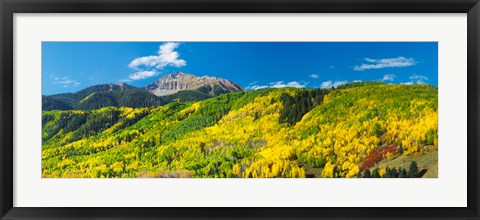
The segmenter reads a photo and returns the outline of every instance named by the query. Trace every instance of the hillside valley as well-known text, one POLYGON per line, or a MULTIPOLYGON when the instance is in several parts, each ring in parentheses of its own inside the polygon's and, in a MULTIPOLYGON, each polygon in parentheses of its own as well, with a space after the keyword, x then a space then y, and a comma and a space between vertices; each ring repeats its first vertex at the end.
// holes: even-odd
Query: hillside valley
POLYGON ((334 177, 367 177, 365 173, 374 173, 379 177, 407 177, 398 171, 408 172, 409 177, 437 177, 438 125, 438 89, 434 86, 422 84, 409 85, 389 84, 374 82, 352 83, 326 89, 300 88, 270 88, 248 91, 230 81, 212 77, 193 77, 189 74, 179 73, 165 76, 143 88, 135 87, 125 84, 109 84, 88 88, 75 93, 43 96, 42 129, 42 178, 115 178, 154 177, 197 178, 202 177, 229 178, 334 177), (419 172, 410 172, 414 166, 419 172))

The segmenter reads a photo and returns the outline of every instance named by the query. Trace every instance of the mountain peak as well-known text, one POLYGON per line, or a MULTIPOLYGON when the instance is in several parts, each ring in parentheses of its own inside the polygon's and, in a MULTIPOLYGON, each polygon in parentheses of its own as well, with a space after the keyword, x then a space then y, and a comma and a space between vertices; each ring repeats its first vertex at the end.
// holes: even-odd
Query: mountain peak
POLYGON ((108 86, 108 91, 118 90, 122 90, 139 89, 137 88, 136 87, 123 82, 119 82, 121 83, 109 83, 104 85, 107 86, 108 86))
POLYGON ((162 76, 159 80, 163 78, 166 79, 171 79, 188 78, 193 78, 197 76, 180 71, 178 72, 177 72, 169 74, 162 76))
POLYGON ((223 93, 227 93, 239 91, 246 91, 242 87, 226 79, 219 78, 215 77, 206 76, 200 77, 180 71, 174 73, 165 75, 154 82, 144 87, 146 90, 158 96, 162 96, 172 94, 184 90, 195 90, 211 95, 218 95, 223 93))
POLYGON ((164 76, 166 76, 170 75, 174 77, 181 77, 187 75, 191 75, 186 73, 185 73, 181 71, 180 71, 170 74, 164 76))
POLYGON ((178 71, 178 72, 173 73, 173 75, 185 75, 186 73, 182 71, 178 71))

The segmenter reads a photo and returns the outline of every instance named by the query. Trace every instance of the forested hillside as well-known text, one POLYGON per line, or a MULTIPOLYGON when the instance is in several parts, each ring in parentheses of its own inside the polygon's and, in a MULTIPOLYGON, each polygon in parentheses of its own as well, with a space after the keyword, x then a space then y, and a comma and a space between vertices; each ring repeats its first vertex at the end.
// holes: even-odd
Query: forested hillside
POLYGON ((114 83, 103 84, 91 86, 74 93, 64 93, 46 96, 42 96, 42 111, 59 110, 92 110, 107 107, 132 107, 132 108, 161 106, 173 101, 198 101, 213 97, 221 94, 241 91, 245 91, 245 89, 230 81, 222 78, 205 76, 199 77, 181 72, 165 75, 154 82, 144 87, 137 87, 123 83, 116 84, 114 83))
POLYGON ((161 96, 156 96, 146 91, 134 89, 130 90, 117 90, 98 92, 94 92, 85 96, 81 96, 76 93, 69 93, 50 96, 42 96, 42 111, 61 110, 90 110, 99 109, 105 107, 129 107, 133 108, 161 106, 173 101, 198 101, 213 97, 212 96, 201 92, 192 90, 180 91, 171 95, 161 96))
MULTIPOLYGON (((424 160, 417 164, 413 162, 427 154, 429 158, 436 157, 438 142, 438 92, 436 87, 428 85, 389 85, 381 83, 354 83, 330 89, 300 89, 294 88, 262 89, 253 91, 229 93, 210 98, 200 94, 198 99, 185 99, 179 91, 176 97, 142 108, 125 104, 138 101, 133 99, 104 108, 96 109, 102 103, 109 102, 109 97, 102 93, 102 102, 87 104, 95 107, 82 107, 89 110, 55 110, 42 112, 42 177, 48 177, 254 177, 371 177, 373 172, 375 177, 420 177, 430 168, 424 160), (399 158, 412 164, 395 162, 399 158), (387 167, 391 164, 401 167, 387 167)), ((85 96, 79 104, 85 103, 101 93, 92 93, 91 97, 85 96)), ((131 90, 107 92, 118 96, 131 90)), ((124 100, 117 97, 112 100, 124 100)), ((147 99, 142 102, 151 102, 147 99)))

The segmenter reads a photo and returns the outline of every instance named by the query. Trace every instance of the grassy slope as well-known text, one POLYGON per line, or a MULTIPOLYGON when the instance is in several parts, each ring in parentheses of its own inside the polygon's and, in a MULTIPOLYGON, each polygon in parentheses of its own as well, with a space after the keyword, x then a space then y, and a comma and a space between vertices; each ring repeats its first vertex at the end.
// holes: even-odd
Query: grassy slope
POLYGON ((438 151, 434 150, 435 151, 430 151, 423 153, 419 153, 411 155, 401 155, 395 158, 389 159, 385 159, 381 161, 370 169, 371 170, 378 168, 380 169, 388 167, 396 168, 401 167, 405 169, 408 169, 412 161, 416 161, 420 171, 427 170, 421 178, 438 178, 438 151))

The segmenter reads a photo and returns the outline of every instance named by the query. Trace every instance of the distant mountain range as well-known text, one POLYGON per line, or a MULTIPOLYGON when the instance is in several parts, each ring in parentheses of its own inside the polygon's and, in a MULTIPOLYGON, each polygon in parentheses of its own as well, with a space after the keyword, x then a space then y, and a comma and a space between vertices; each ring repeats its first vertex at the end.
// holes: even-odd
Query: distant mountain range
POLYGON ((91 86, 74 93, 65 93, 46 96, 42 96, 42 110, 46 111, 53 110, 67 110, 78 109, 83 110, 92 109, 96 109, 109 106, 122 107, 120 106, 135 107, 150 107, 163 105, 173 101, 198 101, 222 94, 243 91, 247 90, 229 80, 216 77, 205 76, 201 77, 181 72, 166 75, 151 83, 143 87, 137 87, 123 83, 116 84, 112 83, 91 86))

